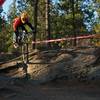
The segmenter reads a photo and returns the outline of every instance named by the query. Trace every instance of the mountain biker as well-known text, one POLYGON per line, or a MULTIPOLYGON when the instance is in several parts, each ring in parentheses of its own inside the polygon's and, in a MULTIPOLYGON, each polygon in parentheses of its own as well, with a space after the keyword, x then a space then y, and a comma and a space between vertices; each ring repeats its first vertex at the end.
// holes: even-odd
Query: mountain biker
POLYGON ((25 10, 20 16, 14 19, 13 24, 14 34, 15 36, 13 41, 15 49, 16 48, 17 48, 19 44, 18 41, 18 37, 20 33, 19 30, 20 28, 26 32, 27 34, 27 31, 25 27, 25 25, 27 25, 31 28, 33 33, 35 32, 35 30, 31 23, 30 24, 28 14, 25 10))

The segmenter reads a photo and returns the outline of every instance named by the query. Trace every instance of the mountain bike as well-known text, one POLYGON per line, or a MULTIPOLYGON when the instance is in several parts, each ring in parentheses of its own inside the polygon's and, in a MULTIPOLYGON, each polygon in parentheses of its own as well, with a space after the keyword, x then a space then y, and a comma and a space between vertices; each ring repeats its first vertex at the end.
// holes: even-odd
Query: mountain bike
MULTIPOLYGON (((33 33, 35 32, 31 31, 33 32, 26 32, 26 31, 19 28, 19 34, 17 38, 18 46, 15 48, 19 47, 19 51, 21 48, 22 58, 22 59, 24 63, 28 63, 29 61, 28 57, 29 59, 29 51, 30 47, 29 49, 29 43, 32 43, 32 41, 34 38, 35 37, 33 33)), ((16 43, 14 41, 16 41, 15 38, 16 40, 16 36, 14 32, 13 36, 13 42, 16 43)))
MULTIPOLYGON (((27 33, 21 29, 20 28, 19 33, 20 33, 17 38, 18 45, 18 49, 16 50, 21 50, 22 58, 22 64, 24 65, 22 65, 25 76, 27 77, 28 73, 27 75, 27 69, 28 65, 27 65, 29 62, 29 43, 31 43, 33 36, 33 32, 27 32, 27 33)), ((13 41, 15 41, 16 37, 15 32, 13 35, 13 41)))
MULTIPOLYGON (((29 49, 32 49, 30 48, 29 47, 29 43, 33 43, 32 42, 34 36, 33 32, 27 32, 27 34, 24 30, 20 29, 19 30, 19 34, 17 38, 17 40, 18 46, 16 48, 20 48, 16 50, 21 50, 22 58, 22 59, 24 63, 28 63, 29 62, 28 57, 29 59, 28 55, 29 57, 29 49)), ((16 35, 17 34, 13 33, 13 43, 16 43, 15 40, 16 42, 15 38, 16 40, 16 35)), ((15 48, 15 46, 13 47, 15 48)))
POLYGON ((29 38, 29 34, 24 31, 20 32, 20 33, 18 37, 18 43, 20 48, 21 46, 22 59, 23 63, 27 64, 29 62, 28 57, 29 59, 28 55, 29 57, 29 50, 28 52, 29 44, 28 46, 29 38))

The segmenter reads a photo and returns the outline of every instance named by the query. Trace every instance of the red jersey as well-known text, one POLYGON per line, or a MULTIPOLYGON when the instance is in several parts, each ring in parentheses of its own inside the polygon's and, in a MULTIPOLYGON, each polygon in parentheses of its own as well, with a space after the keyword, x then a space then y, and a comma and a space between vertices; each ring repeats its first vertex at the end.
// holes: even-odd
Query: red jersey
POLYGON ((19 17, 18 17, 14 19, 13 24, 13 28, 15 32, 17 28, 18 27, 22 25, 24 24, 21 22, 21 18, 19 17))
POLYGON ((24 25, 28 25, 33 31, 34 29, 34 28, 31 24, 30 22, 29 24, 28 18, 24 24, 23 24, 20 17, 18 17, 14 19, 13 23, 13 27, 14 31, 17 31, 19 26, 20 27, 21 27, 25 29, 24 26, 24 25))

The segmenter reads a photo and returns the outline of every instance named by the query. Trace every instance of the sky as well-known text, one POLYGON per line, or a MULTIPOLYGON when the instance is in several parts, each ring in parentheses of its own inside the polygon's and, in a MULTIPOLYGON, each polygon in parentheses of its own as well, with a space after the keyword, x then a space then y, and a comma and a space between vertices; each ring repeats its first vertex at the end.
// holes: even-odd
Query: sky
MULTIPOLYGON (((6 0, 4 4, 3 3, 3 8, 4 12, 6 12, 7 13, 9 9, 10 4, 14 1, 12 0, 6 0)), ((59 0, 53 0, 51 1, 57 2, 59 0)))
POLYGON ((3 8, 4 12, 6 12, 7 13, 9 9, 10 4, 14 1, 12 0, 6 0, 4 4, 3 3, 3 8))
MULTIPOLYGON (((6 12, 1 15, 5 15, 5 18, 7 14, 9 9, 10 4, 14 1, 12 0, 6 0, 4 4, 3 5, 3 12, 6 12)), ((59 0, 52 0, 53 2, 57 2, 59 0)))

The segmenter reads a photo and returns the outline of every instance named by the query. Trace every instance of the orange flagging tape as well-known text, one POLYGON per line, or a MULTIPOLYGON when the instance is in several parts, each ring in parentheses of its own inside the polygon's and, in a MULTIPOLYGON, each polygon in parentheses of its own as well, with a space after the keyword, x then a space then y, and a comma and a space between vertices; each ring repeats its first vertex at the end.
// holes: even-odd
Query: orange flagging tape
POLYGON ((56 42, 64 41, 68 40, 81 39, 85 39, 92 38, 96 35, 86 35, 88 36, 84 36, 72 37, 65 38, 57 39, 47 40, 39 41, 35 41, 37 42, 32 41, 32 44, 39 44, 43 43, 56 42))

